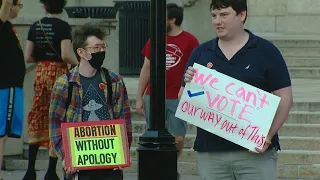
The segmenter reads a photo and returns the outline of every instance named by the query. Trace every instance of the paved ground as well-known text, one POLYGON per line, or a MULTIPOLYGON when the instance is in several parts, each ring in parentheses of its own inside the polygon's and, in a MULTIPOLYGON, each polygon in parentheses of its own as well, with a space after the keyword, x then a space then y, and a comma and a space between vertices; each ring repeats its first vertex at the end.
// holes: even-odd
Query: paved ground
MULTIPOLYGON (((6 180, 21 180, 23 178, 25 171, 3 171, 2 174, 3 179, 6 180)), ((126 173, 125 176, 124 180, 137 180, 137 174, 131 173, 126 173)), ((183 176, 182 175, 181 180, 198 180, 200 179, 196 176, 183 176)), ((40 180, 44 179, 45 171, 38 171, 37 174, 38 178, 36 178, 40 180)), ((61 180, 62 180, 62 176, 60 173, 61 177, 61 180)))

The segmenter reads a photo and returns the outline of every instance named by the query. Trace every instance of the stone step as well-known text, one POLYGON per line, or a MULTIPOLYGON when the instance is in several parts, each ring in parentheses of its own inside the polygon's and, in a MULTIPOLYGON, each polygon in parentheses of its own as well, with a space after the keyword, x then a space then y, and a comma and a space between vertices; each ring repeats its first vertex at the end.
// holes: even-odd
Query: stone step
POLYGON ((284 57, 284 58, 286 62, 287 66, 291 68, 292 67, 320 67, 320 57, 284 57))
MULTIPOLYGON (((285 123, 280 130, 279 133, 280 136, 284 136, 303 137, 320 137, 320 124, 301 124, 285 123)), ((143 133, 147 130, 145 121, 134 121, 133 124, 133 128, 132 128, 134 133, 143 133)), ((197 127, 193 125, 188 123, 187 128, 187 134, 196 134, 197 130, 197 127)))
MULTIPOLYGON (((283 150, 279 152, 279 156, 278 160, 279 164, 315 164, 320 162, 320 151, 312 150, 287 150, 283 149, 283 150)), ((179 161, 184 162, 195 162, 194 152, 192 148, 188 148, 184 148, 183 152, 179 161)), ((137 150, 136 152, 138 137, 140 136, 136 135, 134 139, 134 143, 130 150, 131 156, 133 160, 137 159, 137 150)), ((48 158, 48 152, 45 148, 41 148, 38 153, 37 159, 40 160, 47 160, 48 158)), ((29 159, 28 158, 28 147, 24 147, 24 149, 22 157, 18 157, 23 160, 29 159)), ((194 137, 188 136, 186 140, 186 143, 189 147, 192 141, 194 141, 194 137)), ((283 146, 287 143, 284 141, 285 142, 281 145, 283 146)), ((307 141, 306 143, 303 144, 309 145, 307 141)), ((302 142, 302 140, 297 140, 296 138, 297 141, 302 142)), ((298 143, 295 147, 299 147, 298 143)), ((318 145, 313 145, 316 146, 320 146, 318 145)), ((316 142, 319 144, 318 142, 319 140, 316 142)))
MULTIPOLYGON (((298 101, 300 102, 294 102, 292 107, 291 110, 292 111, 300 111, 315 112, 319 112, 320 108, 320 103, 319 101, 313 102, 304 102, 298 101)), ((295 100, 295 97, 294 98, 295 100)))
MULTIPOLYGON (((284 150, 303 150, 320 151, 320 138, 318 137, 296 137, 280 136, 280 141, 281 149, 284 150)), ((194 143, 196 136, 195 134, 187 134, 185 138, 184 147, 187 148, 193 148, 194 143)), ((140 137, 144 134, 140 133, 135 133, 133 137, 132 147, 136 147, 138 146, 139 138, 140 137)))
MULTIPOLYGON (((317 180, 313 178, 319 178, 320 174, 320 163, 318 166, 317 164, 313 165, 280 165, 278 164, 277 168, 278 180, 300 180, 300 179, 297 178, 304 178, 302 180, 317 180)), ((196 164, 195 162, 178 162, 178 169, 179 173, 186 175, 197 175, 196 164)), ((138 162, 136 161, 132 161, 131 167, 125 170, 127 172, 135 173, 138 169, 138 162)), ((197 180, 199 179, 195 179, 193 180, 197 180)))
POLYGON ((320 124, 301 124, 285 123, 281 129, 280 128, 279 135, 282 136, 291 136, 308 137, 319 137, 320 135, 320 124))
POLYGON ((289 67, 289 71, 291 78, 310 78, 319 79, 320 77, 320 68, 318 67, 289 67))
MULTIPOLYGON (((297 102, 294 98, 295 103, 294 101, 292 108, 291 109, 292 112, 298 111, 311 112, 320 112, 320 101, 312 102, 307 102, 301 101, 297 102)), ((136 103, 136 99, 131 96, 130 98, 129 96, 129 103, 132 110, 135 111, 136 103)), ((316 96, 315 98, 317 98, 316 96)))
POLYGON ((320 46, 320 35, 312 34, 293 34, 273 33, 261 33, 257 32, 255 34, 272 42, 276 47, 280 48, 285 47, 290 48, 299 47, 303 47, 308 48, 308 47, 312 48, 316 48, 320 46))
POLYGON ((320 124, 320 112, 313 112, 295 111, 291 111, 289 114, 287 121, 288 123, 305 124, 320 124))
POLYGON ((320 138, 318 137, 298 137, 284 136, 280 136, 280 141, 281 149, 284 150, 307 150, 316 151, 320 151, 320 138))
POLYGON ((314 34, 310 33, 311 34, 300 33, 302 34, 293 34, 277 32, 256 32, 255 34, 272 42, 275 46, 280 48, 281 47, 319 47, 320 45, 320 36, 318 33, 314 34))
POLYGON ((282 56, 287 57, 304 57, 302 58, 309 57, 320 57, 320 46, 316 47, 309 46, 303 45, 302 44, 300 48, 299 46, 284 45, 283 47, 281 46, 277 46, 280 51, 282 55, 282 56))
MULTIPOLYGON (((320 124, 320 112, 315 112, 291 111, 289 114, 287 121, 287 123, 305 124, 320 124)), ((139 115, 135 110, 136 109, 132 109, 131 113, 133 122, 134 121, 145 121, 145 118, 139 115)))
MULTIPOLYGON (((320 164, 282 164, 278 163, 278 178, 285 179, 292 179, 303 178, 303 180, 310 180, 314 178, 318 178, 320 175, 320 164)), ((28 165, 28 160, 22 159, 19 157, 6 157, 4 160, 4 169, 9 171, 20 170, 26 170, 28 165)), ((188 175, 197 175, 196 168, 196 164, 194 160, 190 162, 178 162, 178 169, 181 174, 188 175)), ((38 159, 36 162, 35 169, 41 171, 46 171, 48 167, 49 160, 44 160, 38 159)), ((131 166, 123 171, 130 173, 137 173, 138 164, 136 160, 133 160, 131 166)), ((61 170, 62 168, 60 159, 57 164, 57 170, 61 170)), ((280 160, 281 159, 281 155, 279 155, 280 160)))

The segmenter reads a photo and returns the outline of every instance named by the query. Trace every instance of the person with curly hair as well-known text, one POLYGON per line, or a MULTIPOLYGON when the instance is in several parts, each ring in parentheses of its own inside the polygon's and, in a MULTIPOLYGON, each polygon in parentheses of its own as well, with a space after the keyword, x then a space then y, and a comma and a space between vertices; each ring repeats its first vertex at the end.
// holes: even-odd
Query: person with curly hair
POLYGON ((56 79, 68 71, 68 64, 77 64, 78 62, 73 52, 72 43, 71 28, 68 23, 61 19, 61 15, 66 4, 66 0, 39 0, 43 4, 47 15, 43 18, 36 22, 30 27, 25 52, 25 61, 28 63, 36 63, 36 75, 34 85, 34 96, 32 108, 28 116, 28 131, 29 139, 28 168, 23 180, 35 180, 37 176, 35 169, 35 163, 39 147, 44 147, 49 149, 49 166, 44 180, 55 180, 59 179, 56 172, 57 156, 52 149, 49 136, 49 124, 48 116, 51 92, 56 79))
POLYGON ((53 87, 49 111, 49 118, 50 138, 56 153, 62 160, 62 165, 65 176, 65 180, 73 180, 77 179, 84 180, 123 180, 123 168, 107 169, 78 170, 65 163, 66 152, 62 140, 61 127, 62 123, 86 122, 91 121, 104 121, 120 119, 124 119, 126 124, 126 131, 129 148, 131 147, 132 139, 132 118, 127 89, 121 75, 102 66, 109 46, 105 43, 106 39, 106 33, 103 28, 93 24, 86 24, 78 28, 73 33, 73 48, 79 61, 79 65, 74 68, 68 73, 58 78, 53 87))

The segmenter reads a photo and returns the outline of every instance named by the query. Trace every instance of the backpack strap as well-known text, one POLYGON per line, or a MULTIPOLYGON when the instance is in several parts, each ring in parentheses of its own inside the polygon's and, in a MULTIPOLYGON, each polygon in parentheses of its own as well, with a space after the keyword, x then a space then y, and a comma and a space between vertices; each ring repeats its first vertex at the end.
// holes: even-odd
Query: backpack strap
POLYGON ((67 80, 69 83, 68 84, 68 94, 65 106, 67 108, 65 108, 67 112, 69 106, 71 102, 73 90, 73 84, 69 82, 69 76, 70 78, 70 74, 69 70, 66 74, 67 76, 67 80))
POLYGON ((113 104, 112 103, 113 101, 112 100, 113 96, 112 98, 113 95, 112 86, 111 78, 108 70, 107 69, 102 67, 103 71, 104 72, 107 83, 108 97, 108 103, 110 106, 111 108, 113 104))

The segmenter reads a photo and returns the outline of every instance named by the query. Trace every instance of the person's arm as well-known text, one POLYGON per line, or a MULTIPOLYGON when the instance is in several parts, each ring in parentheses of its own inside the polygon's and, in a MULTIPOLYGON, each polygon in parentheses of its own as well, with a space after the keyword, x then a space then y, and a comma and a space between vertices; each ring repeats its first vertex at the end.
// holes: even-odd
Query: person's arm
POLYGON ((33 55, 34 47, 34 43, 31 41, 27 40, 24 54, 25 56, 25 61, 28 63, 36 63, 36 61, 34 59, 33 55))
POLYGON ((146 57, 145 57, 143 66, 140 73, 138 87, 137 98, 142 98, 145 92, 147 86, 150 79, 150 60, 146 57))
MULTIPOLYGON (((195 62, 197 62, 197 60, 199 56, 199 46, 197 46, 192 52, 190 56, 186 65, 185 70, 184 72, 187 73, 189 67, 192 67, 195 62)), ((185 84, 186 84, 185 79, 185 74, 182 79, 182 83, 178 94, 178 98, 180 99, 184 90, 185 84)))
POLYGON ((2 0, 2 5, 0 11, 0 30, 1 30, 3 25, 7 20, 9 16, 10 9, 13 3, 12 4, 12 0, 2 0))
POLYGON ((26 62, 29 63, 36 63, 36 60, 34 56, 35 49, 36 35, 36 29, 33 23, 32 27, 31 25, 28 32, 27 40, 24 53, 24 57, 26 62))
POLYGON ((52 90, 50 103, 49 112, 49 132, 50 140, 52 143, 53 148, 56 154, 63 159, 64 159, 64 154, 62 138, 61 129, 61 123, 65 121, 65 115, 66 111, 65 106, 66 97, 68 96, 67 91, 68 81, 66 75, 63 75, 57 79, 52 90))
POLYGON ((267 79, 270 89, 271 87, 270 91, 275 95, 280 97, 281 98, 277 111, 270 129, 268 134, 268 138, 271 140, 273 137, 279 130, 285 122, 287 119, 288 115, 293 103, 293 98, 292 94, 291 81, 287 66, 283 57, 278 49, 274 47, 273 52, 267 53, 272 56, 268 59, 271 59, 273 61, 268 63, 270 67, 269 68, 267 74, 267 79))
POLYGON ((138 87, 138 91, 136 97, 136 98, 141 100, 142 99, 149 81, 150 79, 150 58, 151 54, 150 49, 150 44, 151 42, 149 38, 145 45, 142 51, 142 53, 145 58, 144 59, 144 63, 140 73, 138 87))
POLYGON ((182 95, 183 94, 184 88, 185 87, 181 86, 178 94, 178 99, 180 99, 182 95))
POLYGON ((289 112, 292 106, 293 102, 292 90, 291 86, 289 87, 287 87, 274 91, 274 95, 279 96, 281 99, 275 116, 269 132, 268 134, 268 138, 271 140, 274 135, 278 132, 285 122, 287 120, 289 112))
MULTIPOLYGON (((194 57, 190 57, 194 54, 193 50, 194 52, 195 48, 199 46, 199 42, 197 38, 195 37, 193 37, 192 41, 190 43, 192 53, 191 54, 188 60, 188 62, 185 69, 185 74, 187 70, 191 63, 192 65, 190 66, 193 66, 193 64, 195 60, 190 60, 191 58, 194 59, 194 57)), ((184 90, 185 83, 184 81, 184 77, 183 75, 182 82, 182 86, 181 86, 178 94, 178 98, 180 99, 184 90)))
POLYGON ((131 147, 132 139, 132 122, 131 111, 128 96, 127 90, 125 85, 123 81, 123 79, 119 74, 117 78, 118 81, 117 82, 116 93, 113 93, 118 95, 114 98, 116 98, 115 103, 113 106, 113 109, 114 119, 124 119, 126 123, 126 128, 129 146, 129 148, 131 147))
POLYGON ((65 62, 69 64, 76 65, 78 64, 78 62, 74 53, 71 40, 70 39, 66 39, 61 41, 61 57, 63 60, 65 62))
POLYGON ((267 79, 269 90, 271 92, 275 95, 281 98, 276 114, 274 118, 270 129, 267 136, 265 144, 261 150, 257 148, 255 149, 260 153, 264 153, 268 148, 271 143, 271 140, 280 129, 283 125, 287 119, 288 115, 293 103, 293 98, 292 94, 291 81, 287 66, 280 52, 277 48, 272 45, 270 48, 270 52, 266 53, 269 58, 270 62, 268 62, 267 79))
POLYGON ((60 27, 58 34, 59 33, 61 40, 61 57, 63 61, 69 64, 73 65, 77 65, 78 63, 75 53, 73 50, 72 39, 71 31, 71 27, 69 24, 65 23, 60 27))

